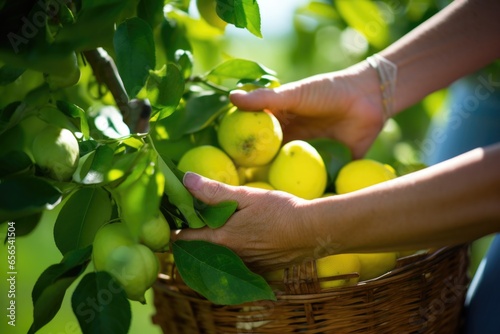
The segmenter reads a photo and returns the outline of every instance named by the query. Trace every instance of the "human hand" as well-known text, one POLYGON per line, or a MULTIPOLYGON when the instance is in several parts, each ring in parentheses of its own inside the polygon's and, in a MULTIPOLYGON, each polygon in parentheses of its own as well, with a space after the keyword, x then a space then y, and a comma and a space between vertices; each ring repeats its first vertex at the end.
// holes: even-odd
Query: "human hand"
POLYGON ((345 70, 313 76, 299 81, 288 83, 273 89, 258 89, 247 93, 243 91, 233 91, 230 96, 231 102, 243 110, 259 110, 266 109, 273 113, 279 119, 283 129, 285 142, 295 139, 308 139, 322 137, 327 137, 338 140, 349 146, 355 158, 361 158, 369 148, 382 128, 385 120, 383 114, 378 75, 366 63, 362 62, 345 70))
MULTIPOLYGON (((241 186, 237 187, 217 182, 193 173, 186 173, 184 179, 185 186, 195 197, 208 204, 215 204, 229 200, 234 200, 238 202, 237 210, 222 227, 215 229, 207 227, 196 229, 184 229, 172 235, 172 240, 204 240, 226 246, 236 252, 249 267, 256 271, 264 271, 284 266, 311 256, 312 252, 309 246, 309 235, 313 232, 306 226, 304 217, 308 214, 305 205, 307 201, 283 192, 266 190, 241 186)), ((312 234, 310 240, 315 240, 312 234)))

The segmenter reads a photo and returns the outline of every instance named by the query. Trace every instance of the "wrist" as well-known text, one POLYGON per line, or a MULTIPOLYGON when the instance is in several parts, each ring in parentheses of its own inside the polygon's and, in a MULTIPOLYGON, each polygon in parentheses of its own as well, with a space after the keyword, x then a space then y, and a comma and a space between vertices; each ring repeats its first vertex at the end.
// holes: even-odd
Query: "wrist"
POLYGON ((397 69, 397 65, 379 54, 375 53, 367 58, 366 61, 378 74, 380 91, 382 102, 382 106, 384 113, 384 122, 394 114, 395 97, 396 91, 397 69))

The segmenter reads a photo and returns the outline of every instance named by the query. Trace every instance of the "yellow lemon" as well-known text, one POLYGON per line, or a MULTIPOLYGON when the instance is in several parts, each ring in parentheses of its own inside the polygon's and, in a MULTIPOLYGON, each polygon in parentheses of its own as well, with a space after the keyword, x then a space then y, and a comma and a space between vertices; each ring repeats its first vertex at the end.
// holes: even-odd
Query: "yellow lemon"
POLYGON ((242 167, 244 168, 245 178, 246 182, 257 182, 261 181, 264 182, 268 182, 268 176, 269 172, 270 164, 265 164, 267 165, 252 167, 242 167))
MULTIPOLYGON (((316 264, 317 274, 318 278, 323 278, 355 273, 359 273, 361 268, 360 262, 357 254, 336 254, 317 259, 316 264)), ((324 281, 319 283, 322 289, 356 284, 360 278, 356 277, 352 277, 350 278, 324 281)))
POLYGON ((359 259, 361 267, 360 278, 361 281, 371 279, 377 277, 386 273, 395 268, 396 264, 397 256, 397 252, 386 252, 382 253, 363 253, 358 254, 359 259))
POLYGON ((244 184, 245 186, 257 188, 269 190, 275 190, 269 183, 263 182, 251 182, 244 184))
POLYGON ((239 179, 237 170, 233 162, 225 152, 216 147, 208 145, 202 145, 188 150, 181 158, 177 166, 181 171, 185 172, 189 171, 194 172, 211 179, 231 185, 239 185, 239 179))
POLYGON ((327 181, 327 172, 323 160, 315 148, 310 144, 301 140, 295 140, 284 144, 271 164, 269 171, 269 182, 275 189, 284 191, 305 199, 311 199, 318 198, 324 193, 327 181))
POLYGON ((390 180, 396 178, 396 175, 393 169, 377 161, 369 159, 361 159, 352 161, 347 164, 340 170, 335 182, 335 187, 338 194, 343 194, 358 190, 372 185, 390 180))
POLYGON ((246 167, 261 166, 269 163, 275 156, 281 147, 283 135, 281 127, 276 117, 270 113, 262 111, 251 112, 249 111, 242 111, 234 107, 227 113, 223 117, 217 132, 219 144, 224 151, 234 160, 237 165, 246 167))

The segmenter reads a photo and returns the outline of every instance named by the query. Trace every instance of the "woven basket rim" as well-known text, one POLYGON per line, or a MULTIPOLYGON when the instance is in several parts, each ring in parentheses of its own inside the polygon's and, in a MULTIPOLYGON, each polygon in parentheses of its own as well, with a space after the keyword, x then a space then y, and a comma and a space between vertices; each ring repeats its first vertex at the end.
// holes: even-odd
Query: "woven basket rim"
MULTIPOLYGON (((386 285, 390 282, 392 278, 396 279, 400 274, 411 271, 413 267, 418 267, 426 263, 431 263, 437 258, 447 253, 451 253, 465 246, 463 245, 458 245, 454 246, 447 246, 425 253, 408 255, 404 257, 407 261, 413 258, 413 260, 391 270, 384 274, 377 277, 350 285, 331 288, 320 292, 314 293, 288 294, 283 291, 275 290, 275 295, 278 301, 282 300, 291 301, 301 301, 309 299, 316 299, 319 301, 323 299, 327 299, 353 291, 362 288, 368 289, 386 285)), ((197 292, 193 291, 197 295, 191 296, 187 295, 177 288, 180 286, 187 287, 183 282, 173 282, 165 278, 160 274, 154 285, 154 287, 171 294, 177 294, 188 300, 200 302, 201 301, 211 305, 213 303, 208 300, 197 292), (161 283, 166 281, 170 283, 161 283)), ((244 302, 242 305, 248 304, 244 302)))

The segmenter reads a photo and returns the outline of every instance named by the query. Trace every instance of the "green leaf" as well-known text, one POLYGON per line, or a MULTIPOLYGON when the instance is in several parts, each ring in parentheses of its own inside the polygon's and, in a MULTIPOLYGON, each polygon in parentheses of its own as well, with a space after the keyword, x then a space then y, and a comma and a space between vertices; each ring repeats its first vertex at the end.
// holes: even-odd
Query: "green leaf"
POLYGON ((238 202, 234 201, 229 201, 221 202, 215 205, 208 205, 195 200, 195 207, 199 213, 206 224, 208 226, 212 228, 217 228, 223 226, 229 218, 236 210, 238 206, 238 202))
POLYGON ((182 126, 184 134, 188 134, 197 132, 212 124, 218 116, 225 112, 230 105, 230 103, 226 95, 217 93, 208 92, 193 97, 188 100, 186 106, 186 115, 182 126))
POLYGON ((338 173, 342 167, 352 160, 352 154, 349 148, 344 144, 336 140, 328 138, 315 138, 308 141, 318 152, 322 158, 325 164, 327 170, 328 176, 328 186, 332 184, 337 177, 338 173))
POLYGON ((155 44, 152 30, 148 23, 138 17, 134 17, 125 21, 119 25, 115 33, 113 41, 116 54, 116 64, 126 90, 130 98, 134 98, 143 87, 148 77, 150 70, 154 70, 156 61, 155 56, 155 44))
POLYGON ((137 16, 147 22, 151 27, 153 29, 161 23, 163 19, 163 14, 164 0, 140 0, 137 9, 137 16))
POLYGON ((19 151, 10 151, 0 157, 0 178, 4 178, 4 177, 22 173, 28 170, 33 167, 33 163, 30 157, 23 151, 19 151))
POLYGON ((103 106, 98 109, 93 116, 94 118, 94 124, 100 134, 107 138, 120 138, 125 136, 130 135, 130 130, 123 120, 123 116, 117 108, 113 106, 103 106))
POLYGON ((164 69, 164 75, 152 71, 148 79, 147 86, 147 96, 154 108, 161 109, 158 119, 164 118, 172 113, 178 105, 184 92, 184 87, 185 85, 183 76, 178 66, 170 62, 164 69))
POLYGON ((110 147, 106 145, 101 145, 95 150, 82 157, 79 163, 79 166, 75 175, 79 175, 76 181, 85 184, 98 184, 104 182, 112 165, 114 156, 114 150, 110 147))
POLYGON ((26 105, 20 101, 16 101, 9 104, 3 108, 0 112, 0 134, 1 134, 16 125, 24 116, 26 112, 26 105))
POLYGON ((250 271, 236 253, 225 247, 204 241, 195 240, 191 241, 177 240, 172 244, 172 248, 176 265, 183 280, 188 286, 202 295, 215 304, 226 305, 232 305, 261 300, 277 300, 272 290, 265 280, 260 276, 250 271))
POLYGON ((259 6, 256 0, 217 0, 216 10, 217 14, 225 21, 239 28, 245 28, 257 37, 262 37, 261 30, 261 22, 259 6))
POLYGON ((336 0, 334 3, 339 13, 347 23, 351 27, 363 34, 370 44, 379 49, 381 49, 387 46, 389 42, 389 28, 387 23, 383 18, 380 10, 374 1, 366 0, 360 0, 352 1, 336 0))
POLYGON ((61 306, 66 290, 84 271, 90 261, 92 248, 90 246, 85 248, 76 250, 68 253, 60 263, 49 266, 40 276, 34 286, 32 292, 32 297, 34 309, 34 319, 28 333, 35 333, 54 318, 61 306))
POLYGON ((85 247, 91 244, 98 229, 110 219, 112 211, 112 204, 109 195, 104 189, 97 187, 90 187, 88 188, 81 188, 75 191, 65 203, 57 217, 54 227, 54 240, 58 248, 63 255, 72 250, 85 247))
POLYGON ((76 288, 73 294, 71 302, 73 311, 77 318, 83 334, 109 333, 118 334, 127 334, 131 323, 131 307, 124 291, 117 281, 110 275, 106 272, 93 272, 85 275, 76 288))
POLYGON ((113 190, 113 194, 117 201, 120 211, 120 217, 128 226, 133 236, 138 237, 143 222, 153 219, 157 215, 160 205, 161 197, 163 193, 165 181, 157 162, 158 158, 156 151, 150 149, 146 157, 147 165, 138 178, 132 183, 124 183, 113 190))
POLYGON ((82 2, 82 7, 77 14, 77 21, 73 24, 68 24, 61 28, 56 36, 55 43, 58 46, 67 46, 74 50, 81 51, 92 49, 105 45, 109 45, 110 41, 112 41, 115 23, 119 16, 127 6, 133 5, 136 0, 87 0, 82 2))
POLYGON ((156 126, 164 127, 168 135, 168 140, 179 140, 183 135, 193 133, 203 129, 213 123, 216 118, 226 110, 229 105, 229 101, 226 95, 212 92, 209 92, 191 97, 187 102, 185 109, 178 109, 169 116, 165 118, 161 119, 156 122, 156 126))
POLYGON ((65 101, 60 100, 56 102, 57 108, 61 111, 66 115, 72 118, 80 118, 80 130, 87 141, 90 137, 89 126, 85 112, 85 111, 76 105, 65 101))
POLYGON ((167 213, 173 217, 177 217, 188 224, 189 228, 200 228, 206 226, 202 219, 198 215, 194 207, 194 198, 190 192, 185 187, 182 182, 182 178, 184 173, 177 169, 177 168, 169 158, 168 156, 162 156, 158 158, 159 167, 165 179, 164 190, 167 201, 165 204, 170 204, 169 208, 171 212, 167 213))
MULTIPOLYGON (((26 216, 21 217, 16 219, 14 223, 15 225, 15 236, 17 237, 27 235, 33 231, 38 225, 40 221, 42 216, 42 212, 39 212, 26 216)), ((7 243, 8 239, 8 234, 6 234, 4 242, 4 244, 7 243)))
POLYGON ((21 217, 30 215, 47 209, 51 209, 57 205, 61 200, 62 196, 59 190, 41 178, 24 176, 4 179, 0 181, 0 221, 12 220, 21 217))
POLYGON ((192 51, 192 47, 189 40, 187 36, 187 30, 185 26, 181 23, 173 19, 167 18, 163 21, 161 28, 161 37, 162 45, 165 50, 167 57, 167 61, 174 61, 176 51, 181 50, 192 51))
POLYGON ((8 85, 9 84, 15 81, 24 73, 26 69, 25 68, 21 68, 8 65, 5 65, 0 68, 0 86, 8 85))
POLYGON ((207 75, 207 77, 213 76, 218 77, 226 78, 243 79, 250 79, 254 80, 259 78, 264 75, 271 75, 275 76, 276 74, 273 70, 269 69, 262 65, 256 62, 248 60, 242 59, 230 59, 214 67, 207 75))

